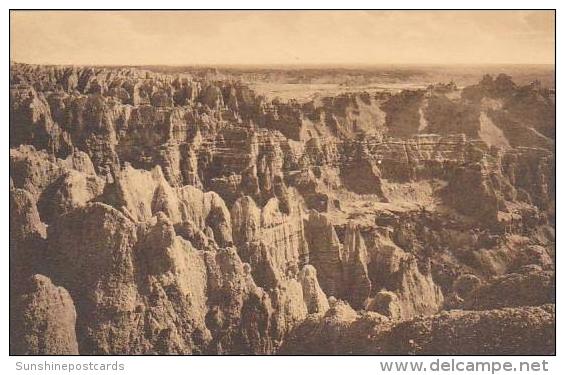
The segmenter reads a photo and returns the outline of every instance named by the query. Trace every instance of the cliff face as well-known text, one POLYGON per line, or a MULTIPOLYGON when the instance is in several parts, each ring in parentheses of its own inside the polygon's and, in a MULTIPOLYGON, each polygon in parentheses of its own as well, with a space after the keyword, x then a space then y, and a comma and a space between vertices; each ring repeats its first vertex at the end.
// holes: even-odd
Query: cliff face
POLYGON ((545 305, 537 307, 509 308, 481 311, 452 311, 429 317, 420 317, 400 323, 396 323, 377 313, 357 313, 345 305, 337 304, 323 316, 312 316, 307 319, 290 335, 279 352, 296 355, 305 352, 321 355, 353 354, 376 355, 464 355, 488 355, 494 352, 506 355, 542 354, 553 353, 555 345, 554 305, 545 305))
POLYGON ((20 283, 21 293, 15 298, 10 307, 10 354, 42 355, 68 355, 79 354, 75 329, 76 314, 74 304, 68 292, 63 288, 55 286, 48 277, 37 274, 20 283))
POLYGON ((552 92, 536 86, 516 87, 504 77, 459 90, 449 85, 394 94, 361 92, 314 99, 305 103, 266 100, 238 81, 185 74, 168 74, 134 69, 62 68, 14 64, 10 76, 10 250, 12 310, 22 334, 11 336, 11 353, 156 354, 345 353, 451 353, 480 354, 485 347, 501 353, 551 352, 551 345, 536 346, 537 338, 550 332, 553 322, 553 300, 555 245, 555 165, 551 110, 554 100, 552 92), (480 337, 457 341, 473 327, 482 329, 479 317, 499 326, 531 320, 531 342, 519 347, 502 344, 515 333, 497 330, 492 342, 480 337), (456 331, 453 348, 438 338, 452 327, 456 331), (413 344, 402 338, 418 334, 413 344))

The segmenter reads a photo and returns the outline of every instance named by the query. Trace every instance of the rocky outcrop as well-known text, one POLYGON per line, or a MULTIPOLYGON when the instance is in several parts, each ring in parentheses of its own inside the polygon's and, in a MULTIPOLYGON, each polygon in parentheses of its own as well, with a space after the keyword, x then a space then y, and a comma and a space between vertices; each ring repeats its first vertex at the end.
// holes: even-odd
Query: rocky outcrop
POLYGON ((360 314, 342 301, 333 301, 333 306, 323 315, 311 315, 290 333, 278 353, 285 355, 298 355, 302 353, 310 353, 318 355, 341 354, 366 354, 373 350, 373 355, 378 349, 374 349, 374 335, 381 330, 385 330, 390 324, 387 318, 379 314, 372 312, 360 314))
POLYGON ((108 186, 100 200, 118 208, 131 219, 137 222, 147 221, 158 212, 163 212, 172 220, 173 224, 181 227, 187 223, 194 224, 199 231, 210 228, 213 239, 222 246, 230 244, 232 240, 231 218, 228 210, 223 200, 214 192, 203 192, 199 189, 189 185, 175 189, 171 187, 165 178, 160 167, 155 167, 150 171, 138 170, 128 166, 116 173, 114 184, 108 186))
POLYGON ((62 175, 44 191, 39 203, 42 217, 53 218, 68 212, 77 207, 83 206, 87 203, 94 200, 103 193, 105 182, 100 178, 95 175, 88 175, 74 170, 70 170, 62 175))
POLYGON ((427 271, 423 271, 414 257, 394 245, 383 242, 368 250, 360 228, 351 222, 346 226, 343 245, 340 241, 333 226, 326 215, 313 212, 305 222, 307 237, 310 244, 310 261, 317 269, 321 287, 329 296, 336 296, 347 301, 356 309, 365 308, 392 317, 407 319, 420 314, 429 315, 439 311, 443 304, 443 293, 434 281, 428 265, 427 271))
POLYGON ((320 285, 328 296, 342 296, 342 283, 344 272, 342 263, 343 255, 343 247, 330 220, 326 215, 313 211, 304 222, 306 237, 309 245, 310 253, 310 262, 317 270, 317 275, 320 285))
POLYGON ((434 283, 431 273, 421 273, 414 259, 409 258, 401 262, 399 269, 399 276, 400 278, 398 288, 396 292, 401 309, 401 316, 404 318, 412 317, 420 314, 429 315, 437 312, 442 308, 443 302, 443 297, 441 289, 434 283))
POLYGON ((358 228, 351 223, 347 227, 344 244, 341 243, 332 224, 325 215, 313 212, 305 222, 307 236, 311 249, 310 262, 317 269, 321 287, 329 295, 345 299, 356 308, 364 307, 365 302, 371 291, 371 282, 368 276, 367 265, 367 252, 364 241, 358 228))
POLYGON ((45 224, 41 220, 33 196, 25 190, 21 189, 10 189, 10 255, 10 295, 18 293, 24 281, 35 273, 43 271, 45 255, 47 233, 45 224))
POLYGON ((50 242, 49 249, 50 265, 52 276, 68 289, 76 303, 78 316, 77 325, 80 353, 183 353, 204 352, 212 338, 206 324, 208 277, 204 254, 193 248, 191 244, 175 234, 172 222, 162 212, 147 223, 138 225, 116 210, 102 203, 94 203, 63 216, 49 230, 50 242))
POLYGON ((496 222, 498 218, 498 212, 506 209, 504 201, 496 190, 485 166, 481 164, 476 164, 470 168, 461 168, 457 169, 446 190, 446 201, 451 205, 464 214, 487 221, 496 222), (460 199, 461 195, 465 192, 471 194, 475 197, 473 205, 469 205, 460 199))
MULTIPOLYGON (((429 353, 442 354, 551 352, 553 309, 544 304, 555 302, 555 222, 554 91, 535 84, 519 86, 503 75, 460 89, 453 83, 395 92, 357 92, 322 95, 302 100, 270 100, 256 93, 236 74, 196 68, 187 72, 162 67, 149 70, 125 68, 10 65, 10 296, 19 315, 17 353, 146 354, 264 354, 271 353, 372 354, 429 353), (513 345, 521 322, 526 322, 527 340, 513 345), (492 337, 474 335, 488 329, 495 333, 492 337), (64 317, 60 324, 52 323, 56 313, 64 317)), ((300 83, 321 72, 311 71, 295 78, 300 83)))
POLYGON ((375 287, 381 289, 371 300, 367 301, 367 308, 392 318, 407 319, 420 315, 433 315, 442 309, 444 300, 443 294, 440 288, 434 281, 429 265, 420 266, 414 256, 406 253, 397 247, 390 245, 381 246, 370 265, 375 287))
POLYGON ((381 174, 375 162, 369 159, 362 159, 357 161, 353 161, 345 164, 341 169, 340 176, 345 187, 349 190, 359 194, 373 194, 384 198, 384 194, 382 190, 380 178, 381 174))
MULTIPOLYGON (((373 311, 394 320, 398 320, 402 319, 403 315, 403 309, 399 302, 397 294, 393 292, 382 290, 375 294, 375 296, 367 301, 366 308, 369 311, 373 311)), ((404 313, 406 316, 406 311, 404 313)))
POLYGON ((71 170, 75 170, 83 173, 87 175, 95 175, 94 168, 87 154, 79 151, 70 155, 65 159, 60 159, 53 156, 44 151, 38 151, 32 146, 21 146, 10 150, 10 159, 11 177, 16 187, 25 189, 31 193, 37 198, 42 194, 44 190, 56 180, 64 173, 71 170))
POLYGON ((72 148, 69 135, 53 120, 49 104, 46 99, 43 93, 36 91, 31 85, 21 84, 10 89, 10 117, 12 120, 10 123, 10 147, 16 147, 22 144, 30 144, 40 149, 46 149, 57 155, 68 153, 72 148))
POLYGON ((545 305, 538 307, 508 308, 475 312, 471 311, 455 311, 426 318, 417 318, 412 321, 401 323, 391 329, 384 339, 383 354, 419 354, 436 355, 440 353, 451 355, 463 354, 468 355, 485 355, 496 353, 507 355, 542 354, 550 354, 555 352, 555 341, 552 333, 554 329, 555 305, 545 305))
POLYGON ((470 310, 481 310, 505 307, 526 306, 536 306, 551 303, 555 303, 555 276, 553 272, 549 271, 542 271, 533 267, 533 270, 525 270, 525 273, 512 273, 497 277, 473 288, 464 298, 464 308, 470 310))
POLYGON ((344 269, 344 278, 343 293, 348 295, 348 299, 353 307, 358 309, 364 306, 367 299, 371 291, 371 281, 369 278, 367 268, 368 259, 367 250, 360 230, 351 223, 349 223, 346 230, 343 251, 343 260, 342 264, 344 269))
POLYGON ((105 184, 105 180, 97 176, 91 161, 86 153, 78 151, 74 152, 64 159, 49 156, 45 151, 37 151, 34 147, 20 146, 19 148, 10 150, 10 164, 12 171, 12 179, 15 187, 24 189, 30 193, 37 204, 42 220, 48 223, 53 218, 75 207, 81 206, 94 199, 101 194, 105 184))
POLYGON ((192 244, 176 234, 172 220, 163 211, 148 220, 137 223, 110 206, 100 203, 92 203, 60 217, 49 229, 49 260, 50 272, 56 280, 68 289, 76 302, 78 315, 77 328, 81 353, 250 353, 265 353, 274 350, 281 335, 307 316, 308 308, 323 312, 325 296, 312 278, 316 271, 306 269, 301 276, 302 284, 293 277, 285 278, 273 286, 269 294, 255 284, 249 265, 242 262, 234 248, 205 251, 195 249, 192 244))
POLYGON ((68 355, 79 354, 75 329, 76 314, 74 304, 68 292, 64 288, 55 286, 50 279, 42 275, 37 274, 22 281, 21 294, 12 300, 10 307, 10 355, 68 355))
POLYGON ((262 209, 258 208, 251 197, 242 197, 237 200, 232 207, 231 213, 234 236, 234 242, 243 248, 244 260, 255 256, 251 254, 260 248, 268 251, 265 255, 273 265, 283 274, 293 267, 299 267, 308 261, 309 252, 304 229, 302 207, 298 201, 296 192, 290 191, 284 201, 276 197, 269 200, 262 209), (253 243, 258 241, 262 243, 261 247, 253 243))
POLYGON ((325 294, 320 287, 318 283, 316 270, 312 265, 307 265, 303 267, 298 276, 299 281, 302 285, 304 297, 308 310, 309 314, 315 314, 319 313, 323 314, 330 308, 325 294))
POLYGON ((395 324, 378 314, 374 313, 359 314, 346 305, 338 304, 322 317, 313 316, 306 320, 292 332, 280 351, 281 354, 299 354, 304 352, 329 355, 336 354, 404 355, 409 354, 434 355, 442 354, 457 355, 486 355, 494 353, 502 353, 506 355, 543 354, 547 355, 555 352, 555 336, 553 336, 555 311, 555 305, 545 305, 538 307, 506 308, 498 310, 472 311, 454 311, 428 317, 421 317, 395 324))
POLYGON ((258 354, 271 352, 275 345, 271 326, 274 313, 273 303, 268 294, 256 286, 250 273, 249 265, 242 262, 234 249, 228 249, 215 253, 205 253, 206 270, 208 277, 207 285, 208 291, 208 310, 205 316, 207 325, 212 333, 212 339, 207 352, 220 354, 233 353, 251 353, 258 354))

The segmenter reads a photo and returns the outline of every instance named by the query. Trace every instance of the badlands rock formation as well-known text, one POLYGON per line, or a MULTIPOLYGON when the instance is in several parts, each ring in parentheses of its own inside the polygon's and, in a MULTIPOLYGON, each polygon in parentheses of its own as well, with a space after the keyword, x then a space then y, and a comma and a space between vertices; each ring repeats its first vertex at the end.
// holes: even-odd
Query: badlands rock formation
POLYGON ((517 87, 508 76, 489 77, 461 90, 452 84, 398 92, 351 92, 304 102, 268 100, 228 75, 220 79, 201 74, 170 74, 130 68, 55 67, 12 64, 10 72, 10 349, 13 354, 457 354, 553 354, 555 335, 555 133, 554 92, 535 83, 517 87))

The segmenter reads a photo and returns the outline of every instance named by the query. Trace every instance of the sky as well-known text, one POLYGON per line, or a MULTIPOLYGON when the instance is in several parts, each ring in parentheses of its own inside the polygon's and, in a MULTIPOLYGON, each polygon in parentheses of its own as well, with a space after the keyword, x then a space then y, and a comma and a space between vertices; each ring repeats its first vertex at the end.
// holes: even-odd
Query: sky
POLYGON ((555 55, 555 20, 553 11, 141 11, 10 11, 11 59, 17 62, 45 64, 104 65, 208 65, 259 65, 356 64, 367 65, 390 64, 553 64, 555 55))

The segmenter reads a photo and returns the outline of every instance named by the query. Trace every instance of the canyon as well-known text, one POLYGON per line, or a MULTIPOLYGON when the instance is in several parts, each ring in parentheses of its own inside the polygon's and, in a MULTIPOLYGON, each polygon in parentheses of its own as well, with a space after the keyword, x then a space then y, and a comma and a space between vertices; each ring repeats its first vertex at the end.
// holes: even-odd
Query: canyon
POLYGON ((242 76, 205 70, 161 71, 147 67, 72 67, 11 63, 10 72, 10 354, 384 354, 555 354, 555 90, 537 81, 518 84, 507 74, 487 75, 462 88, 452 82, 431 84, 424 88, 367 91, 353 87, 338 93, 313 95, 304 100, 270 98, 259 93, 242 76))

